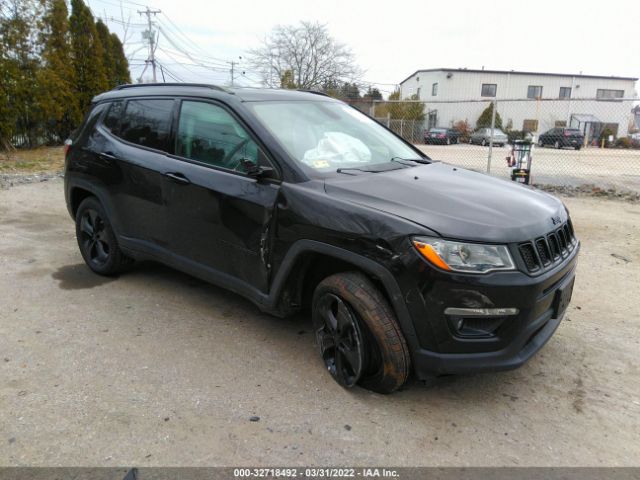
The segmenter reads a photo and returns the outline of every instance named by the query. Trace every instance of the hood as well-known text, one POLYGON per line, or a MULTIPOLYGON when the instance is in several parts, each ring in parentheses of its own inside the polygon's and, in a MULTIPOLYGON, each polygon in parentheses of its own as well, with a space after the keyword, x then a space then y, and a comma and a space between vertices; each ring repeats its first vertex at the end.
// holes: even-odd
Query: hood
POLYGON ((524 241, 549 232, 555 228, 551 217, 566 220, 567 214, 563 204, 557 199, 543 192, 509 181, 502 180, 442 163, 432 164, 378 173, 367 173, 350 176, 342 175, 325 180, 325 191, 329 195, 401 217, 435 231, 445 238, 461 239, 499 243, 524 241))

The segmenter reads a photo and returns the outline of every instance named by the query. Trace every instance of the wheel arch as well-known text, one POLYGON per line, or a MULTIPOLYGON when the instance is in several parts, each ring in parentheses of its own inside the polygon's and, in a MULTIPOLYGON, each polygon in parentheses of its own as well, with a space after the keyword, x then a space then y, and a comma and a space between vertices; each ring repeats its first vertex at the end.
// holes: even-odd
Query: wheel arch
POLYGON ((311 240, 299 240, 290 248, 275 277, 270 294, 271 303, 279 314, 284 315, 303 308, 320 281, 332 274, 349 271, 359 271, 368 276, 386 297, 395 313, 406 340, 412 351, 417 347, 417 336, 401 291, 392 274, 381 264, 371 259, 339 247, 311 240))

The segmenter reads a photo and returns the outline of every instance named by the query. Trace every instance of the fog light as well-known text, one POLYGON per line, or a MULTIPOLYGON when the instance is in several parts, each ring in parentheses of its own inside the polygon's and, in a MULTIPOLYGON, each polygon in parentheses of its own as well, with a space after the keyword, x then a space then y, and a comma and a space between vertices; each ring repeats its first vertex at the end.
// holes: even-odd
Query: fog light
POLYGON ((509 316, 517 315, 520 311, 516 308, 494 308, 490 309, 478 308, 446 308, 445 313, 454 334, 457 336, 469 338, 473 337, 480 338, 494 337, 494 333, 509 316))
POLYGON ((520 311, 516 308, 453 308, 452 307, 445 309, 445 315, 471 317, 494 316, 504 316, 517 315, 520 311))

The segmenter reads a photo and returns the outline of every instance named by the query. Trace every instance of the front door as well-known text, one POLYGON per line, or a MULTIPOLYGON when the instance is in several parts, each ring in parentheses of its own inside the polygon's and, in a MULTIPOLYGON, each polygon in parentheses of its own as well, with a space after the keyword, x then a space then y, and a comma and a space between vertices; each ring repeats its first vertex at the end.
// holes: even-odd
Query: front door
POLYGON ((268 161, 262 150, 239 121, 224 106, 203 101, 184 100, 181 105, 176 134, 175 156, 170 158, 166 168, 164 185, 167 214, 169 249, 183 259, 265 292, 268 288, 270 227, 279 184, 271 180, 259 181, 245 174, 244 161, 265 165, 268 161))

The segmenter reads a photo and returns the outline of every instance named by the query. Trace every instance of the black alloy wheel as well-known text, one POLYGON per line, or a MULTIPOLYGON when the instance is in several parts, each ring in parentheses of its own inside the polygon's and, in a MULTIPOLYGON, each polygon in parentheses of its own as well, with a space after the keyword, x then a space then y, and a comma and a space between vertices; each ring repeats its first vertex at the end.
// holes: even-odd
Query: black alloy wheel
POLYGON ((85 262, 92 271, 101 275, 111 275, 119 273, 132 264, 133 260, 125 255, 120 249, 110 222, 102 205, 95 197, 87 197, 79 206, 76 215, 76 235, 80 251, 85 262))
POLYGON ((81 235, 80 242, 88 261, 97 267, 102 267, 108 262, 111 249, 105 229, 105 224, 104 220, 96 210, 88 208, 83 213, 80 222, 80 229, 81 235))
POLYGON ((317 326, 316 337, 324 363, 328 371, 339 384, 348 388, 352 387, 359 381, 365 366, 366 358, 362 332, 355 313, 347 303, 336 295, 326 292, 318 301, 318 314, 322 324, 317 326))

